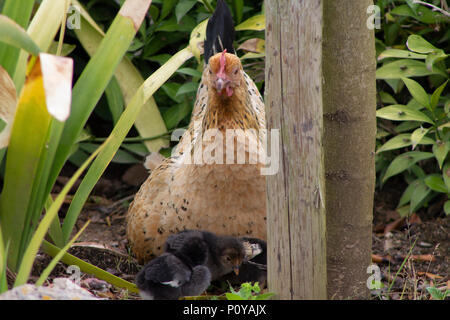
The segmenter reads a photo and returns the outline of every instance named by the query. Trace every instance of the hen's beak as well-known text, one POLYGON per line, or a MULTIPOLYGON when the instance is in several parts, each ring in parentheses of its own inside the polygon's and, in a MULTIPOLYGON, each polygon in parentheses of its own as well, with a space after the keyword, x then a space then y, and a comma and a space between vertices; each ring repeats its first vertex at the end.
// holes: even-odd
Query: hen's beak
POLYGON ((222 90, 226 88, 230 82, 228 79, 220 78, 219 77, 216 81, 215 86, 216 84, 216 88, 219 94, 223 91, 222 90))

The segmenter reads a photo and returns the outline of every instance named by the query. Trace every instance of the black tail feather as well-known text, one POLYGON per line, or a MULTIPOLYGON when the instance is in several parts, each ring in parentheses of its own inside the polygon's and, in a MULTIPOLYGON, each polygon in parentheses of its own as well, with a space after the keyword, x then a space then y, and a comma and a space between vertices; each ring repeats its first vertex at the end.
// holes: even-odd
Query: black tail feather
POLYGON ((204 57, 205 63, 208 63, 209 58, 213 55, 226 49, 230 54, 235 52, 233 45, 234 37, 234 24, 230 10, 224 0, 218 0, 215 11, 208 22, 206 32, 206 39, 204 45, 204 57))

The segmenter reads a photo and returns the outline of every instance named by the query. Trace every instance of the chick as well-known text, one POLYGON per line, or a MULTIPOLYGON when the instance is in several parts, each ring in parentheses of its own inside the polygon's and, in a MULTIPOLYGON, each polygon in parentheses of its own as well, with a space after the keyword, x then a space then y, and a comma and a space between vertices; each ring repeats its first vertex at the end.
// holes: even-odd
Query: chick
POLYGON ((207 261, 205 265, 207 266, 211 274, 211 280, 215 280, 233 271, 237 274, 239 274, 239 268, 246 256, 245 248, 242 242, 238 238, 229 236, 218 236, 208 231, 192 230, 185 230, 168 237, 165 246, 165 252, 175 252, 185 244, 195 238, 203 240, 207 246, 207 261))
POLYGON ((267 286, 267 246, 266 242, 260 239, 254 238, 242 237, 241 240, 243 241, 244 245, 249 252, 246 254, 249 259, 244 261, 241 265, 239 275, 236 275, 232 273, 226 275, 220 280, 228 281, 232 285, 239 285, 245 282, 259 282, 260 287, 263 288, 267 286))
POLYGON ((165 253, 149 262, 138 274, 136 280, 136 284, 140 290, 140 294, 143 299, 152 300, 170 300, 177 299, 183 296, 189 296, 198 295, 205 291, 209 285, 211 280, 211 274, 208 268, 204 265, 208 258, 208 248, 205 242, 198 238, 191 238, 184 242, 178 249, 169 253, 165 253))

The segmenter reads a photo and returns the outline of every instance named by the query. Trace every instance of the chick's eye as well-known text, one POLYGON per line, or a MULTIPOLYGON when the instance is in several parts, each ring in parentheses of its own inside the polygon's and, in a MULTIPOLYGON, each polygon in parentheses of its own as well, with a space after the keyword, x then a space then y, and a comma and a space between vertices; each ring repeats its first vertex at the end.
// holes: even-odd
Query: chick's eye
POLYGON ((209 68, 209 74, 212 74, 212 72, 209 68))
POLYGON ((226 260, 230 262, 231 260, 232 259, 228 256, 227 255, 226 260))

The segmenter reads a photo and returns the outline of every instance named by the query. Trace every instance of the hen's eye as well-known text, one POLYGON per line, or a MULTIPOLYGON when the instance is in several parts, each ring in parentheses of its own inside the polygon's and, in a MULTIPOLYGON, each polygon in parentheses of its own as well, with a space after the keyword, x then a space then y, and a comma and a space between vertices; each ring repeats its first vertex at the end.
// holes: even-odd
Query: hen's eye
POLYGON ((212 72, 213 71, 209 70, 209 74, 212 74, 212 72))
POLYGON ((227 255, 226 260, 230 262, 231 260, 232 259, 228 256, 227 255))
POLYGON ((239 69, 236 69, 234 72, 235 76, 237 73, 238 75, 239 69))

